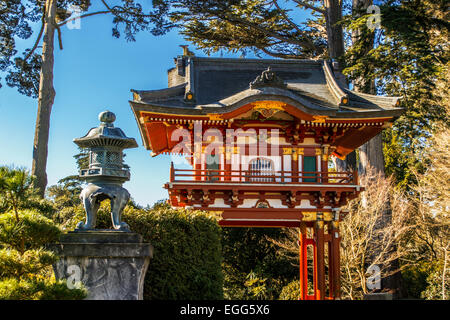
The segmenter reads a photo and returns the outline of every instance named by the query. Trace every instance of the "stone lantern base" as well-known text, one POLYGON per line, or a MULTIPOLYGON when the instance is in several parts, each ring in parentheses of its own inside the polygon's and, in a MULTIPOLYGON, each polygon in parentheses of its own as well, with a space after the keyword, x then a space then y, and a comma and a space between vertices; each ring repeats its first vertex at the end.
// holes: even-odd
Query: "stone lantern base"
POLYGON ((94 230, 92 231, 70 232, 61 236, 60 243, 52 246, 52 250, 60 257, 54 268, 56 279, 67 279, 68 286, 76 286, 79 280, 88 291, 87 300, 142 300, 144 279, 154 248, 148 243, 142 243, 142 236, 135 233, 106 230, 94 230))

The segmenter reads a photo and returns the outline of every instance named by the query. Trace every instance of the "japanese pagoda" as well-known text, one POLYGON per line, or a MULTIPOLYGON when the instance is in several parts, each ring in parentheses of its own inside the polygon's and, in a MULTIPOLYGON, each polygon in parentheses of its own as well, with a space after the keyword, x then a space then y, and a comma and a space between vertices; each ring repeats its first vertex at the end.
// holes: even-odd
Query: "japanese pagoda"
POLYGON ((170 204, 175 207, 185 207, 220 212, 220 226, 229 227, 295 227, 300 229, 300 265, 301 299, 335 299, 340 297, 339 224, 346 214, 340 208, 362 191, 356 172, 335 172, 327 170, 330 155, 342 158, 389 126, 403 111, 398 106, 398 98, 369 95, 351 91, 342 83, 342 76, 333 69, 334 64, 324 60, 283 60, 207 58, 184 54, 175 58, 175 67, 168 71, 168 88, 159 90, 132 90, 133 99, 130 103, 139 127, 144 146, 155 156, 162 154, 172 154, 187 161, 189 165, 178 169, 172 163, 170 167, 170 180, 164 186, 168 191, 170 204))

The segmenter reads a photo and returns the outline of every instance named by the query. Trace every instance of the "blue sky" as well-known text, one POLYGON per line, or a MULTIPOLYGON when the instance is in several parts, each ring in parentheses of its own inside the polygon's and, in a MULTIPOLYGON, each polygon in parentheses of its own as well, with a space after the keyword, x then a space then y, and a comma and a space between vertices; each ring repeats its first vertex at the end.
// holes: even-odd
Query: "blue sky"
MULTIPOLYGON (((175 30, 163 36, 157 37, 145 32, 139 33, 136 37, 136 42, 127 42, 124 38, 116 39, 111 36, 112 19, 111 15, 98 15, 83 19, 79 29, 70 29, 66 26, 62 27, 62 40, 64 49, 55 48, 54 85, 56 92, 55 102, 52 110, 47 171, 49 186, 57 183, 60 179, 78 172, 73 156, 79 152, 72 139, 85 135, 89 129, 98 125, 98 115, 101 111, 109 110, 115 113, 117 118, 115 125, 123 129, 129 137, 134 137, 140 147, 127 150, 125 161, 131 168, 131 180, 124 185, 130 192, 135 201, 144 206, 168 197, 163 185, 169 178, 170 157, 161 155, 153 158, 143 146, 138 127, 128 102, 132 97, 130 89, 145 90, 167 88, 167 70, 174 66, 173 58, 182 53, 181 44, 189 44, 175 30)), ((19 94, 16 89, 7 87, 3 82, 4 86, 0 90, 0 165, 14 165, 31 169, 33 143, 38 100, 19 94)), ((37 33, 37 29, 30 39, 17 41, 19 52, 32 46, 37 33)), ((294 10, 292 17, 297 21, 304 21, 309 15, 308 11, 294 10)), ((219 57, 240 57, 224 52, 213 55, 219 57)), ((192 44, 189 49, 199 56, 206 56, 203 52, 196 50, 192 44)), ((92 11, 97 10, 98 3, 93 3, 92 11)), ((252 54, 247 58, 256 58, 252 54)))
MULTIPOLYGON (((80 29, 62 28, 63 50, 55 49, 54 87, 57 93, 52 111, 47 172, 49 185, 55 184, 59 179, 77 172, 74 156, 78 150, 72 139, 85 135, 90 128, 98 125, 98 113, 107 109, 114 112, 117 116, 116 125, 124 130, 127 135, 137 140, 139 148, 127 150, 126 162, 131 168, 131 180, 124 185, 139 204, 146 205, 167 197, 167 191, 161 187, 168 180, 170 157, 166 156, 150 157, 150 152, 143 147, 138 128, 128 102, 131 98, 130 89, 157 89, 167 87, 167 70, 173 66, 173 58, 182 53, 181 44, 188 44, 175 31, 160 37, 155 37, 148 33, 139 33, 136 42, 127 42, 124 38, 116 39, 111 36, 111 16, 101 15, 86 18, 82 20, 80 29)), ((29 98, 4 85, 0 90, 0 165, 12 165, 25 167, 31 169, 32 153, 37 106, 37 100, 29 98)), ((31 40, 18 42, 20 46, 31 46, 35 36, 31 40)), ((202 52, 196 51, 191 44, 190 48, 198 55, 203 56, 202 52)), ((232 57, 225 53, 223 57, 232 57)))

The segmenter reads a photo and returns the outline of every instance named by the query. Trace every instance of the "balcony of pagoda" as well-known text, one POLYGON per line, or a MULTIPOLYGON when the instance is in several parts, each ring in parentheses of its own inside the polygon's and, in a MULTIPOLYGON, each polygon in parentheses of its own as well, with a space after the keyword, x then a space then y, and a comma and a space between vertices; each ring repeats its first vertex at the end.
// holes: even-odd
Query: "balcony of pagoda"
POLYGON ((298 211, 330 212, 344 205, 350 200, 356 198, 363 188, 358 185, 358 176, 356 171, 350 172, 316 172, 274 171, 269 173, 256 170, 226 170, 196 169, 177 169, 172 166, 170 172, 170 181, 163 186, 169 191, 169 201, 172 206, 179 207, 190 207, 204 210, 221 211, 239 215, 239 212, 251 211, 255 213, 261 211, 261 213, 278 212, 291 213, 298 216, 298 211))

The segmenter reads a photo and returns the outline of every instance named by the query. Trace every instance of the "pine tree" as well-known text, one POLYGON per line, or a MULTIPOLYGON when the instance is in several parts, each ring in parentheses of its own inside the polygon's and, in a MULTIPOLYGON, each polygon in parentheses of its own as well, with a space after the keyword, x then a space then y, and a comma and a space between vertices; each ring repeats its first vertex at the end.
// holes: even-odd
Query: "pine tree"
POLYGON ((76 20, 102 14, 108 14, 113 16, 112 36, 119 38, 123 32, 127 41, 135 41, 135 35, 140 31, 149 31, 155 35, 160 34, 158 28, 151 28, 152 25, 161 26, 160 16, 164 12, 164 8, 144 13, 143 5, 144 1, 121 0, 118 5, 110 6, 107 0, 100 0, 105 9, 97 11, 90 10, 92 4, 90 0, 0 0, 0 19, 2 23, 0 34, 2 41, 0 52, 0 71, 7 72, 6 82, 9 86, 17 88, 19 92, 38 99, 38 107, 35 131, 32 168, 32 174, 36 177, 35 186, 40 196, 44 196, 47 180, 46 168, 47 162, 50 121, 51 113, 56 92, 53 86, 55 37, 57 37, 57 45, 62 51, 63 45, 61 27, 76 20), (18 55, 15 42, 16 38, 28 39, 32 34, 31 23, 41 21, 41 26, 33 46, 25 50, 22 55, 18 55), (37 53, 41 43, 41 53, 37 53), (79 14, 75 12, 74 7, 78 10, 79 14))

